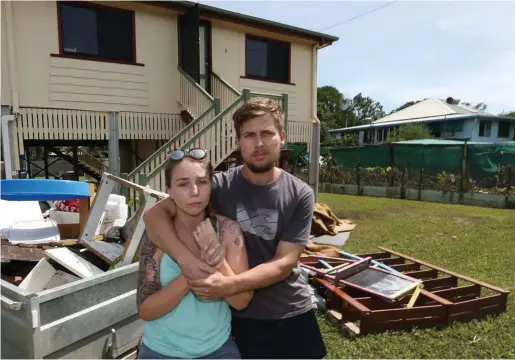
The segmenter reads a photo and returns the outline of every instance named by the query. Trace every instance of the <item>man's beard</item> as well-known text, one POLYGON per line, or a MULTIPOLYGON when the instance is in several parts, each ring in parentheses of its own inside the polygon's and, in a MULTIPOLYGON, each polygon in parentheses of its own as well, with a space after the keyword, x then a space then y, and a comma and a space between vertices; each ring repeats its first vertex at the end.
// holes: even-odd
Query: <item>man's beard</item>
POLYGON ((275 164, 275 162, 271 162, 267 164, 261 165, 256 165, 251 163, 245 162, 245 163, 250 171, 257 174, 261 173, 265 173, 269 171, 274 168, 275 164))

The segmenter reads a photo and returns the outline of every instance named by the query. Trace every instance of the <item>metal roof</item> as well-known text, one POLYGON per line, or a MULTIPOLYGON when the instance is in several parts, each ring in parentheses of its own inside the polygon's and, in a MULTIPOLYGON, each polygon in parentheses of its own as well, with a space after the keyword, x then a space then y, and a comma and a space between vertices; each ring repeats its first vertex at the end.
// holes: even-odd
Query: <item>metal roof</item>
POLYGON ((190 1, 140 1, 144 4, 168 8, 179 11, 185 11, 198 4, 200 16, 214 17, 220 20, 238 23, 249 26, 261 28, 282 33, 289 35, 305 38, 318 42, 322 47, 330 45, 334 42, 339 40, 338 37, 297 27, 277 22, 235 12, 211 6, 190 1))
POLYGON ((440 99, 429 98, 402 110, 396 112, 379 119, 369 124, 329 130, 329 132, 346 132, 366 129, 386 127, 397 126, 415 123, 425 123, 441 121, 448 121, 463 120, 479 118, 483 118, 508 121, 515 121, 515 118, 511 117, 495 115, 462 105, 449 104, 440 99))
POLYGON ((374 123, 379 123, 404 120, 414 119, 432 116, 457 115, 458 114, 468 115, 475 114, 484 114, 493 115, 488 113, 480 111, 480 110, 457 104, 448 104, 445 100, 434 98, 429 98, 413 105, 374 121, 374 123))

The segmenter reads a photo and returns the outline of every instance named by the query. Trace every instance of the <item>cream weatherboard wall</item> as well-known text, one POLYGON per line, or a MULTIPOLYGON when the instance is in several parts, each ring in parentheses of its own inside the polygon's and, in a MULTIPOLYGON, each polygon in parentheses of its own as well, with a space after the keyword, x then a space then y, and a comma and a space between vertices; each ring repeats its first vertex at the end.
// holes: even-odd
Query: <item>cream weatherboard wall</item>
MULTIPOLYGON (((177 113, 178 77, 177 17, 174 12, 141 4, 105 2, 105 5, 135 10, 136 55, 137 61, 145 66, 140 66, 64 58, 50 55, 59 53, 59 44, 56 2, 44 1, 18 1, 12 3, 18 86, 20 106, 108 111, 132 111, 162 113, 177 113)), ((2 104, 9 89, 9 74, 7 65, 4 16, 2 16, 2 104)))
POLYGON ((8 52, 7 29, 5 17, 6 10, 5 9, 6 6, 5 2, 1 2, 1 55, 1 105, 12 105, 11 92, 8 52))
POLYGON ((224 79, 237 89, 249 88, 254 92, 258 92, 278 94, 288 93, 289 132, 298 135, 288 141, 299 141, 310 142, 312 103, 313 99, 312 88, 312 51, 313 43, 301 39, 234 24, 212 20, 212 65, 213 71, 224 79), (245 48, 245 34, 255 35, 290 42, 291 46, 291 84, 285 84, 266 81, 254 80, 244 78, 246 57, 245 48))

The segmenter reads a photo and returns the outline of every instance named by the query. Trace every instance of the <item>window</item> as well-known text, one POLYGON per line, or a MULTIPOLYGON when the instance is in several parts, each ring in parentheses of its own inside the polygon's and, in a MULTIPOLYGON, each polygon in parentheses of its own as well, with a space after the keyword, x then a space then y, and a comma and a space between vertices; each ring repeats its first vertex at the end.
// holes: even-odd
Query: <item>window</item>
POLYGON ((246 39, 246 77, 273 81, 277 82, 290 83, 290 44, 288 43, 272 40, 247 36, 246 39))
POLYGON ((499 121, 498 125, 498 137, 501 138, 509 138, 510 136, 510 122, 506 121, 499 121))
POLYGON ((481 120, 479 126, 479 136, 482 137, 490 137, 491 135, 491 121, 489 121, 481 120))
POLYGON ((134 24, 134 12, 116 8, 80 3, 67 3, 59 3, 61 40, 61 55, 70 55, 90 57, 113 61, 135 63, 134 24))

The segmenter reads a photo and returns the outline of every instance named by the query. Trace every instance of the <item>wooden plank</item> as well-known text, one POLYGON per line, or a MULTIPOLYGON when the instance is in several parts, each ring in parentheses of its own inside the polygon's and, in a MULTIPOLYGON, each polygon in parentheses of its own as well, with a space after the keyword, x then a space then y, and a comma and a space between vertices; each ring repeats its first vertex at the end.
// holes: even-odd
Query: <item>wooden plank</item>
POLYGON ((449 314, 449 323, 460 321, 467 321, 484 317, 488 315, 497 315, 502 313, 506 311, 506 307, 501 304, 495 304, 497 305, 489 306, 484 308, 471 310, 464 312, 449 314))
POLYGON ((429 279, 433 279, 438 277, 438 271, 433 269, 428 270, 410 271, 403 274, 418 279, 423 279, 421 280, 429 279))
POLYGON ((409 319, 396 321, 376 322, 368 321, 368 319, 362 320, 360 326, 360 334, 370 334, 383 332, 389 330, 408 330, 416 326, 416 327, 421 328, 432 327, 445 324, 445 318, 435 317, 431 317, 427 318, 409 319))
POLYGON ((442 277, 442 278, 423 280, 424 289, 429 290, 446 287, 448 288, 451 287, 457 287, 458 282, 456 277, 442 277))
POLYGON ((432 317, 446 317, 446 308, 441 305, 432 305, 430 306, 424 306, 408 308, 391 309, 381 310, 376 310, 371 312, 367 317, 367 321, 379 322, 386 321, 399 320, 412 319, 432 317))
POLYGON ((433 292, 433 293, 452 301, 457 303, 457 299, 465 297, 480 297, 481 291, 481 287, 478 285, 470 285, 468 286, 461 287, 439 290, 433 292))
POLYGON ((361 254, 355 255, 362 258, 368 257, 372 257, 373 260, 389 258, 392 256, 387 252, 383 252, 377 253, 371 253, 361 254))
POLYGON ((405 264, 391 265, 392 268, 396 270, 401 272, 410 271, 416 271, 420 270, 421 267, 420 264, 414 263, 410 264, 405 264))
POLYGON ((480 308, 492 306, 497 305, 501 305, 504 301, 504 294, 496 294, 496 295, 470 300, 465 301, 457 303, 450 309, 450 314, 455 314, 467 311, 475 310, 479 310, 480 308))
POLYGON ((43 249, 34 247, 22 247, 15 245, 1 245, 1 255, 2 261, 7 260, 29 261, 36 262, 40 261, 44 256, 43 249))
POLYGON ((468 277, 440 267, 412 257, 383 247, 379 247, 379 249, 414 262, 418 263, 427 267, 435 269, 439 271, 466 281, 483 286, 494 291, 507 294, 510 293, 509 291, 499 287, 468 277))
POLYGON ((346 302, 357 309, 358 310, 364 313, 369 313, 370 309, 355 300, 355 299, 348 295, 342 290, 327 281, 323 279, 317 278, 314 279, 317 281, 329 290, 331 291, 338 296, 345 302, 346 302))
POLYGON ((50 258, 82 278, 86 278, 105 273, 103 271, 86 260, 77 255, 67 248, 60 248, 45 250, 44 254, 50 258))
POLYGON ((405 259, 401 258, 379 258, 381 259, 376 259, 377 261, 382 263, 386 265, 392 265, 403 264, 405 263, 405 259))

